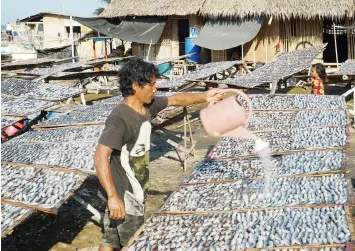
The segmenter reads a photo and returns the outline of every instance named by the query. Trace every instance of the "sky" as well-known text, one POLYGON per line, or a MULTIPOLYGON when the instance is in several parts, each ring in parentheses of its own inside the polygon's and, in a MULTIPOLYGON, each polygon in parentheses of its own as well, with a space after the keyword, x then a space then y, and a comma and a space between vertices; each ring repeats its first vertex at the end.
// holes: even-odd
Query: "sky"
POLYGON ((14 22, 17 18, 21 19, 41 12, 58 12, 62 14, 64 9, 64 14, 70 15, 70 14, 78 16, 86 17, 93 16, 93 12, 96 8, 101 7, 105 7, 105 4, 98 0, 1 0, 1 24, 5 26, 7 22, 14 22))

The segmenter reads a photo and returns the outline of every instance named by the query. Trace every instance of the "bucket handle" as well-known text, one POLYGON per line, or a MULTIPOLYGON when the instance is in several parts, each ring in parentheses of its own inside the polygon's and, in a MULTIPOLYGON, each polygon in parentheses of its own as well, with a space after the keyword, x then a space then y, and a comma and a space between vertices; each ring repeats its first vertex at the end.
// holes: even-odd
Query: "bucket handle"
MULTIPOLYGON (((246 120, 246 122, 248 122, 250 118, 253 111, 253 109, 251 101, 247 95, 243 92, 237 89, 233 89, 229 88, 230 89, 226 89, 223 91, 223 95, 224 94, 228 92, 233 92, 240 95, 241 96, 246 100, 248 108, 248 116, 246 120)), ((214 102, 210 102, 208 106, 208 107, 213 105, 215 104, 214 102)))

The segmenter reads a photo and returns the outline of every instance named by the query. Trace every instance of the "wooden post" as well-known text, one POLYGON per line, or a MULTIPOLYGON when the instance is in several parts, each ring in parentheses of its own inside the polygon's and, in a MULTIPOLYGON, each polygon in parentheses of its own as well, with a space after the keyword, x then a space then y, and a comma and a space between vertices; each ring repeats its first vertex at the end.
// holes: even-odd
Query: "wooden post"
POLYGON ((84 93, 82 93, 80 94, 81 100, 83 105, 86 105, 86 102, 84 93))
POLYGON ((109 58, 108 57, 108 56, 107 53, 108 55, 107 50, 107 42, 105 37, 104 41, 105 53, 105 59, 109 58))
POLYGON ((72 62, 75 62, 75 58, 74 57, 75 57, 74 44, 73 26, 73 22, 72 15, 70 15, 70 42, 71 44, 72 58, 73 56, 72 62))
POLYGON ((93 40, 93 47, 94 59, 96 59, 96 48, 95 43, 96 43, 94 39, 93 40))
POLYGON ((148 52, 147 51, 146 61, 150 60, 149 59, 149 56, 151 48, 152 42, 152 38, 151 41, 149 45, 148 52))
POLYGON ((336 58, 337 70, 338 68, 338 56, 337 45, 336 34, 335 23, 333 23, 334 40, 335 44, 335 50, 336 58))
POLYGON ((277 86, 277 81, 276 81, 272 83, 271 84, 271 89, 270 94, 275 94, 277 86))
MULTIPOLYGON (((187 110, 185 106, 184 108, 184 115, 185 113, 184 120, 184 147, 187 151, 187 110)), ((187 161, 189 153, 187 152, 185 152, 184 157, 184 172, 186 172, 187 168, 187 161)))

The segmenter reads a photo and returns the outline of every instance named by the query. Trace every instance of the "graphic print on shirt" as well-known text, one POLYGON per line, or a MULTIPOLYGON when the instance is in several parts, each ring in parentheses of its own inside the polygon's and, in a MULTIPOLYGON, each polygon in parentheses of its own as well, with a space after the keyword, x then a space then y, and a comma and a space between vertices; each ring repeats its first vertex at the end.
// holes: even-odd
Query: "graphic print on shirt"
POLYGON ((151 133, 151 125, 149 121, 145 121, 141 125, 138 138, 130 151, 127 146, 128 145, 123 145, 121 153, 121 164, 125 171, 133 190, 133 194, 137 201, 143 204, 144 200, 144 188, 147 184, 149 171, 148 169, 149 161, 150 139, 151 133))

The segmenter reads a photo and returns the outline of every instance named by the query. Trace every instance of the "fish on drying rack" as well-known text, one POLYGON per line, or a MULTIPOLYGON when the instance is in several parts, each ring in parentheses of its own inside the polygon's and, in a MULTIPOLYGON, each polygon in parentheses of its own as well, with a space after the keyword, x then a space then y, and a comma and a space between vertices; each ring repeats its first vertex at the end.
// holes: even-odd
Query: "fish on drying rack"
POLYGON ((196 80, 205 79, 223 71, 227 70, 235 65, 243 63, 242 61, 224 61, 222 62, 213 62, 203 65, 200 67, 195 71, 190 72, 182 76, 171 81, 160 82, 156 84, 158 88, 171 88, 178 87, 182 86, 185 82, 187 80, 196 80))
POLYGON ((64 198, 80 186, 86 178, 87 176, 72 172, 67 172, 35 167, 31 167, 11 166, 6 164, 2 164, 1 167, 2 172, 1 179, 2 188, 1 197, 7 200, 28 205, 46 209, 56 209, 64 202, 64 198))
POLYGON ((82 89, 74 87, 59 85, 38 83, 30 80, 12 79, 7 79, 2 82, 1 88, 2 94, 21 97, 25 98, 38 99, 46 100, 57 101, 63 100, 68 98, 80 95, 83 91, 82 89))
POLYGON ((347 202, 348 196, 347 188, 348 184, 344 174, 336 174, 320 177, 289 177, 275 178, 269 181, 267 179, 245 180, 237 180, 232 182, 189 185, 180 187, 180 189, 172 194, 162 207, 162 212, 205 211, 214 211, 237 210, 286 206, 309 205, 334 204, 343 204, 347 202))
POLYGON ((97 144, 97 139, 93 142, 75 142, 77 141, 56 143, 52 142, 34 143, 24 143, 19 145, 9 141, 2 145, 1 151, 2 161, 21 164, 38 165, 42 165, 52 167, 58 167, 77 170, 88 173, 94 173, 95 169, 93 157, 97 144))
POLYGON ((6 235, 12 230, 19 224, 26 219, 35 212, 33 211, 35 210, 15 206, 8 204, 1 203, 1 226, 2 238, 6 235))
MULTIPOLYGON (((292 150, 319 149, 338 147, 346 147, 348 138, 346 126, 342 126, 340 127, 305 128, 298 128, 256 133, 256 136, 260 137, 264 142, 269 142, 271 151, 279 153, 282 152, 287 152, 292 150)), ((255 144, 253 140, 248 140, 232 138, 222 138, 220 142, 214 147, 210 154, 210 158, 230 158, 242 155, 255 154, 254 146, 255 144)))
POLYGON ((51 127, 62 126, 79 125, 90 124, 104 124, 110 112, 101 112, 99 113, 95 113, 73 114, 67 114, 56 117, 40 122, 36 127, 51 127))
POLYGON ((333 248, 321 248, 321 245, 338 244, 344 244, 351 239, 351 235, 347 219, 345 210, 343 206, 336 206, 334 207, 284 209, 257 211, 218 213, 214 213, 203 215, 160 215, 154 216, 144 225, 143 229, 128 248, 129 251, 150 249, 151 250, 158 250, 158 246, 163 249, 186 250, 190 249, 195 250, 204 248, 207 250, 243 250, 250 248, 268 249, 272 248, 276 250, 280 247, 280 249, 288 251, 295 250, 290 246, 303 246, 300 250, 309 251, 307 247, 318 246, 311 250, 322 251, 344 251, 345 247, 333 248))
MULTIPOLYGON (((278 94, 271 95, 259 94, 249 95, 254 110, 283 110, 306 109, 347 109, 345 98, 341 96, 331 95, 312 95, 292 94, 288 95, 278 94)), ((246 106, 246 101, 238 96, 237 98, 239 102, 246 106)))
POLYGON ((3 128, 11 125, 15 123, 24 119, 23 117, 1 117, 1 128, 3 128))
POLYGON ((219 82, 224 84, 241 86, 251 88, 265 83, 269 83, 277 81, 286 78, 306 69, 312 65, 314 59, 325 49, 325 45, 321 46, 316 46, 309 48, 290 52, 286 52, 282 53, 273 61, 266 64, 261 67, 256 69, 250 73, 243 76, 232 78, 228 78, 219 82))
MULTIPOLYGON (((299 152, 287 154, 280 156, 273 156, 271 160, 272 162, 272 171, 274 176, 291 175, 304 174, 308 173, 308 174, 341 170, 345 159, 344 150, 328 150, 326 151, 319 151, 299 152)), ((207 182, 224 181, 247 178, 258 177, 264 177, 265 174, 261 160, 258 158, 235 158, 237 159, 223 160, 205 160, 195 167, 191 175, 184 179, 184 183, 192 183, 207 182)))
POLYGON ((22 116, 27 117, 27 116, 43 110, 45 109, 56 105, 56 103, 48 101, 37 100, 33 99, 19 98, 5 98, 7 99, 2 99, 1 111, 2 115, 17 116, 22 116))
POLYGON ((348 124, 346 109, 342 110, 311 110, 289 111, 276 111, 253 113, 251 118, 245 126, 248 130, 253 131, 276 130, 276 129, 297 128, 309 127, 322 126, 344 126, 348 124))
POLYGON ((74 141, 83 142, 97 142, 104 128, 104 125, 92 125, 90 126, 84 126, 70 127, 58 128, 47 130, 41 130, 29 131, 13 139, 9 142, 4 143, 4 145, 8 143, 15 144, 31 143, 46 142, 53 142, 57 143, 64 142, 76 142, 74 141))

